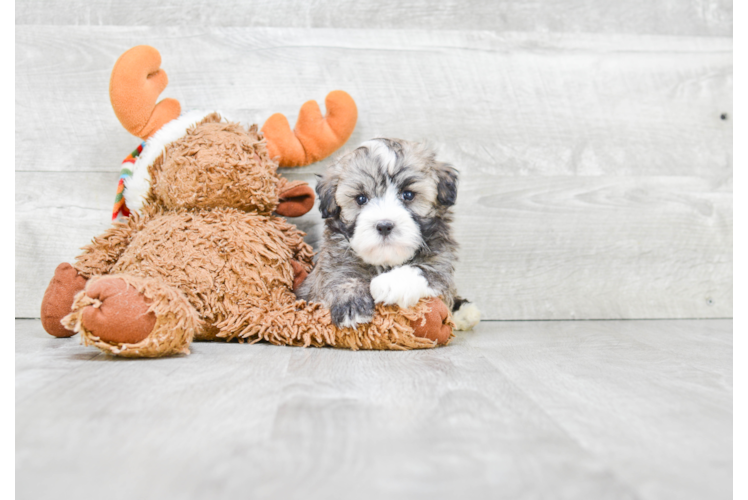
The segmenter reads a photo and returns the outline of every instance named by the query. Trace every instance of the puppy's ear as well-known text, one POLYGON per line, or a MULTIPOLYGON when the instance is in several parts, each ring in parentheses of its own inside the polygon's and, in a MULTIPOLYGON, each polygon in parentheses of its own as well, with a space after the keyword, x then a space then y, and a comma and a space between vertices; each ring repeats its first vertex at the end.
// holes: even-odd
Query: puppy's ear
POLYGON ((448 207, 454 205, 457 197, 458 173, 456 169, 450 165, 445 163, 437 163, 436 170, 438 179, 437 190, 437 201, 440 205, 448 207))
POLYGON ((319 208, 323 219, 332 218, 337 218, 340 213, 340 209, 335 200, 335 194, 337 189, 338 177, 328 174, 324 176, 318 176, 319 178, 318 182, 315 188, 320 202, 319 208))

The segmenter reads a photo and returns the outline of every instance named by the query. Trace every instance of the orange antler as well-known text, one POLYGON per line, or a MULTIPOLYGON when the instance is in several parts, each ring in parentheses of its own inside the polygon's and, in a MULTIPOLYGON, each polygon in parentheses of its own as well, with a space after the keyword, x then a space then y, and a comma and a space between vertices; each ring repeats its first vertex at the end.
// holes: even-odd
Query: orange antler
POLYGON ((166 72, 160 68, 161 56, 155 48, 145 45, 141 45, 132 48, 122 54, 115 64, 110 79, 110 100, 115 113, 120 122, 130 133, 146 140, 168 122, 180 116, 181 109, 179 102, 175 99, 167 98, 156 104, 157 99, 168 83, 166 72))
POLYGON ((331 154, 345 143, 353 132, 357 119, 357 107, 350 95, 343 91, 337 90, 329 93, 324 101, 328 113, 323 117, 319 107, 315 101, 307 101, 301 108, 293 133, 285 116, 279 113, 272 115, 265 123, 262 128, 268 144, 268 150, 271 158, 279 158, 279 166, 284 167, 304 166, 323 159, 331 154))

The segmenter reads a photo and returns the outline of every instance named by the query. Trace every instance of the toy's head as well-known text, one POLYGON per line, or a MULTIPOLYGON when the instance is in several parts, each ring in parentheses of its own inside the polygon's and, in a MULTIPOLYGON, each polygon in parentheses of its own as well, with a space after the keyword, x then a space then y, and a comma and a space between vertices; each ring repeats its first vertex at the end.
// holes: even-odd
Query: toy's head
POLYGON ((257 126, 253 126, 248 130, 236 123, 225 123, 217 113, 212 113, 193 126, 179 139, 167 145, 163 153, 150 167, 151 180, 151 195, 154 201, 168 209, 193 208, 234 208, 266 215, 274 211, 278 204, 278 184, 279 178, 276 174, 276 164, 269 159, 265 144, 258 133, 257 126))
MULTIPOLYGON (((196 208, 200 209, 231 208, 268 215, 277 210, 283 214, 283 207, 279 207, 279 188, 282 184, 276 170, 278 165, 269 158, 266 145, 255 125, 247 129, 237 123, 226 122, 218 113, 188 113, 168 123, 146 141, 142 151, 133 164, 131 177, 125 182, 124 197, 130 210, 139 210, 144 204, 155 204, 171 210, 196 208)), ((308 187, 306 205, 311 208, 314 198, 308 187)))
POLYGON ((110 81, 110 97, 115 114, 126 129, 145 141, 124 163, 114 216, 140 210, 146 205, 158 205, 169 210, 231 208, 268 215, 273 212, 288 216, 298 216, 310 210, 314 201, 314 191, 303 183, 288 183, 276 173, 278 163, 285 166, 303 165, 323 158, 339 147, 350 136, 356 121, 355 105, 348 95, 341 91, 332 92, 328 97, 328 116, 323 119, 315 102, 307 102, 302 109, 297 127, 306 127, 299 138, 291 130, 285 117, 277 114, 269 119, 261 133, 255 124, 248 129, 227 120, 218 113, 193 111, 182 114, 179 102, 170 98, 155 102, 168 83, 165 72, 160 68, 161 58, 157 50, 148 46, 137 46, 124 53, 115 64, 110 81))

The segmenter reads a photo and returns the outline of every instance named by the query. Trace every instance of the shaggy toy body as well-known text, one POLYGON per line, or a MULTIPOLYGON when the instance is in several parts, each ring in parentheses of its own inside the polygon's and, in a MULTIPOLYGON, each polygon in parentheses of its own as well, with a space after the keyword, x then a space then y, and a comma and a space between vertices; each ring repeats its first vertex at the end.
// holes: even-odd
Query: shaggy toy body
POLYGON ((233 209, 204 210, 165 212, 152 211, 141 216, 135 215, 124 225, 116 227, 96 238, 74 265, 80 274, 87 278, 100 274, 126 274, 137 277, 155 279, 180 291, 202 320, 201 326, 195 333, 196 339, 232 338, 243 333, 249 322, 240 326, 226 319, 257 316, 251 312, 261 308, 262 299, 269 294, 294 298, 291 292, 295 275, 291 261, 296 260, 306 272, 311 269, 312 248, 303 241, 303 234, 282 218, 252 214, 233 209), (119 255, 115 262, 110 261, 114 255, 119 255))

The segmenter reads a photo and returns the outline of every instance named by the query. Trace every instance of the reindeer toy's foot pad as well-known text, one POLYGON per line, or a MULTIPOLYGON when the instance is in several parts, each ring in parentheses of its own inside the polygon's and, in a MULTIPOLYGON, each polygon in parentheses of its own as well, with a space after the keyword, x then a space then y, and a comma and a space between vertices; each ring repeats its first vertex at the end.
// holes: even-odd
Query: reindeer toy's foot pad
POLYGON ((414 329, 414 335, 436 341, 440 345, 444 345, 451 339, 453 325, 450 317, 448 308, 440 298, 431 298, 428 303, 429 311, 425 313, 423 319, 418 319, 411 322, 411 324, 414 329))
POLYGON ((44 329, 50 334, 56 337, 70 337, 76 333, 67 329, 61 324, 61 320, 70 312, 74 298, 86 285, 86 278, 82 276, 68 263, 62 263, 56 268, 55 273, 44 295, 41 307, 41 319, 44 329))

